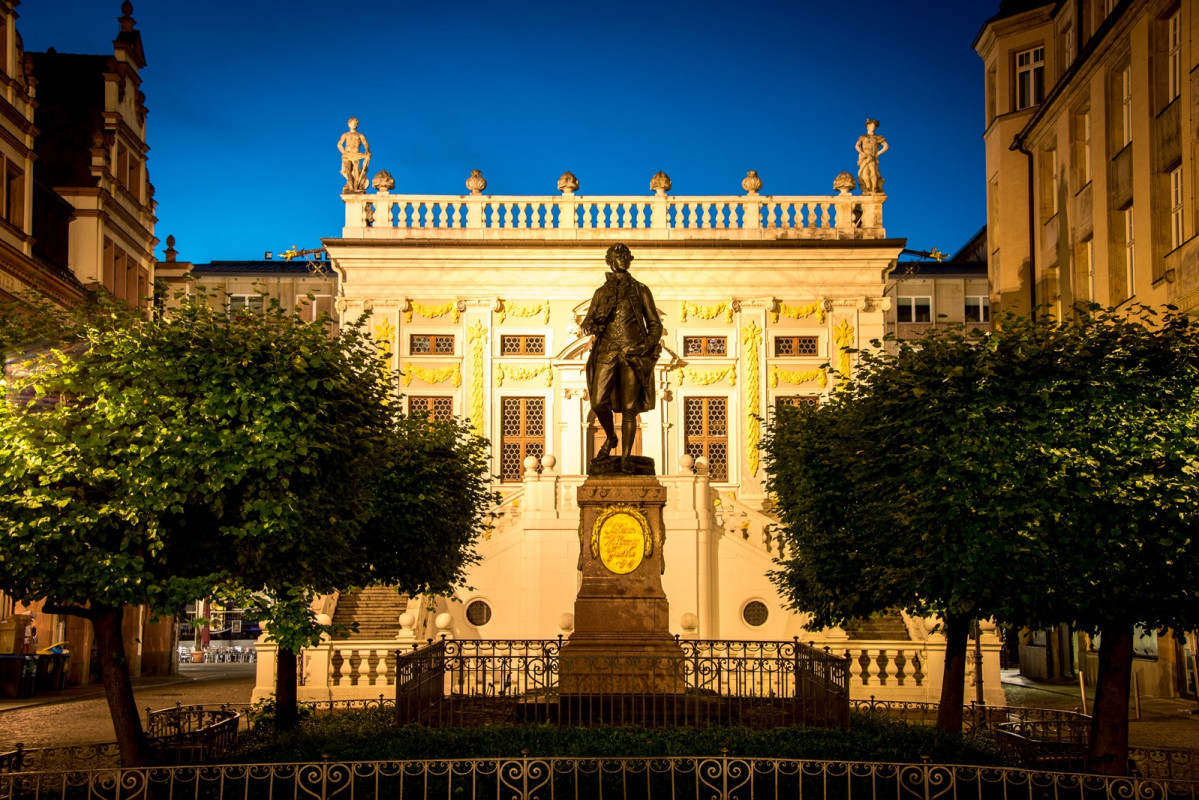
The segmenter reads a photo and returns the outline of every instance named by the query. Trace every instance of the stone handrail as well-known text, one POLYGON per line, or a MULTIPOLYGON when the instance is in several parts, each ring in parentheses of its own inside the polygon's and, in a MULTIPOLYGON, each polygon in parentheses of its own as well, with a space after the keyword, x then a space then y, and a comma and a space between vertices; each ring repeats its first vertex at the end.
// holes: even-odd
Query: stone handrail
POLYGON ((884 239, 882 220, 883 195, 779 196, 574 196, 394 195, 387 192, 342 195, 346 212, 343 236, 350 238, 462 238, 486 232, 489 238, 563 238, 610 237, 614 229, 631 239, 709 238, 769 239, 773 238, 884 239))

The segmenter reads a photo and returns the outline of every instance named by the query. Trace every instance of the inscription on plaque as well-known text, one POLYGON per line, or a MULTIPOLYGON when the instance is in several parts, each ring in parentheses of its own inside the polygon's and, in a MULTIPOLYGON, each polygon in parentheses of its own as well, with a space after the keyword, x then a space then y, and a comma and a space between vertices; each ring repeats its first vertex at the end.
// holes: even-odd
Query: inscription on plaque
POLYGON ((632 506, 613 506, 604 510, 597 519, 593 528, 591 543, 592 554, 613 574, 627 574, 636 570, 644 558, 652 554, 653 544, 648 522, 640 510, 632 506))

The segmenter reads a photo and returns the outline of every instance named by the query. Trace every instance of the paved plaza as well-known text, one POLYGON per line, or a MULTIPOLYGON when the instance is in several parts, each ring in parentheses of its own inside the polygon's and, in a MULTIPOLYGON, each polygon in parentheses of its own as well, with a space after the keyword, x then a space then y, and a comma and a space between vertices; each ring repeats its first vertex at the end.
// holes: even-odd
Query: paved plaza
MULTIPOLYGON (((0 752, 19 742, 28 748, 90 744, 109 742, 115 739, 103 693, 99 686, 91 686, 15 700, 0 699, 0 752)), ((248 703, 254 686, 254 664, 184 664, 177 676, 134 679, 134 689, 139 708, 161 709, 180 703, 220 704, 225 703, 248 703)), ((1199 714, 1194 701, 1178 699, 1142 698, 1141 719, 1130 722, 1130 743, 1139 748, 1199 749, 1199 714)), ((1004 672, 1004 688, 1009 704, 1051 708, 1075 709, 1080 703, 1077 687, 1067 683, 1035 683, 1010 672, 1004 672)))

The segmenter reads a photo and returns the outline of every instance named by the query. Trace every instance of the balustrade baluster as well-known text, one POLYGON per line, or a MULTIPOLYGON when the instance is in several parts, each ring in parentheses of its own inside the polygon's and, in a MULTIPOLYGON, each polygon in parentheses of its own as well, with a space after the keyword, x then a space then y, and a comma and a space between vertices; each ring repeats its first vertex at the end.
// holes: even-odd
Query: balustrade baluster
POLYGON ((360 659, 357 674, 357 685, 361 687, 370 685, 370 673, 371 671, 369 663, 372 650, 367 649, 360 652, 360 659))
POLYGON ((906 677, 905 668, 907 661, 903 649, 898 649, 893 662, 894 666, 894 672, 896 679, 897 685, 902 686, 906 677))
POLYGON ((348 648, 343 648, 339 651, 342 656, 342 663, 339 670, 339 676, 337 682, 337 686, 347 687, 352 685, 351 670, 351 659, 355 650, 348 648))
POLYGON ((863 653, 867 655, 867 668, 869 672, 868 681, 868 685, 881 685, 879 677, 880 666, 878 660, 878 652, 872 652, 864 647, 863 653))
POLYGON ((377 662, 374 670, 375 676, 372 682, 375 686, 387 686, 387 663, 388 649, 379 649, 375 651, 377 658, 377 662))

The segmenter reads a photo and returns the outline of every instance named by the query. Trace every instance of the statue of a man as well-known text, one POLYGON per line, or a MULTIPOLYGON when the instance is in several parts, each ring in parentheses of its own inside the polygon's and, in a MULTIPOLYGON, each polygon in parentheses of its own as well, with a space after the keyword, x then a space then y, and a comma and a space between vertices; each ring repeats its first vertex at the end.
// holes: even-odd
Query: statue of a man
POLYGON ((633 257, 627 245, 618 242, 608 249, 605 260, 610 269, 605 282, 594 294, 587 314, 582 324, 582 332, 596 336, 585 368, 591 406, 607 437, 591 463, 606 462, 617 443, 613 414, 618 411, 622 414, 621 471, 630 474, 636 471, 631 455, 637 427, 637 414, 655 407, 654 369, 661 352, 662 325, 650 290, 627 273, 633 257))
POLYGON ((341 155, 341 174, 347 179, 342 193, 364 193, 369 183, 367 171, 371 156, 368 142, 364 136, 357 132, 358 120, 355 116, 348 120, 349 130, 341 135, 337 145, 341 155))
POLYGON ((866 134, 858 138, 856 149, 858 153, 858 183, 863 194, 878 194, 882 192, 883 182, 879 172, 879 156, 890 148, 884 137, 874 134, 880 122, 873 119, 866 119, 866 134))

